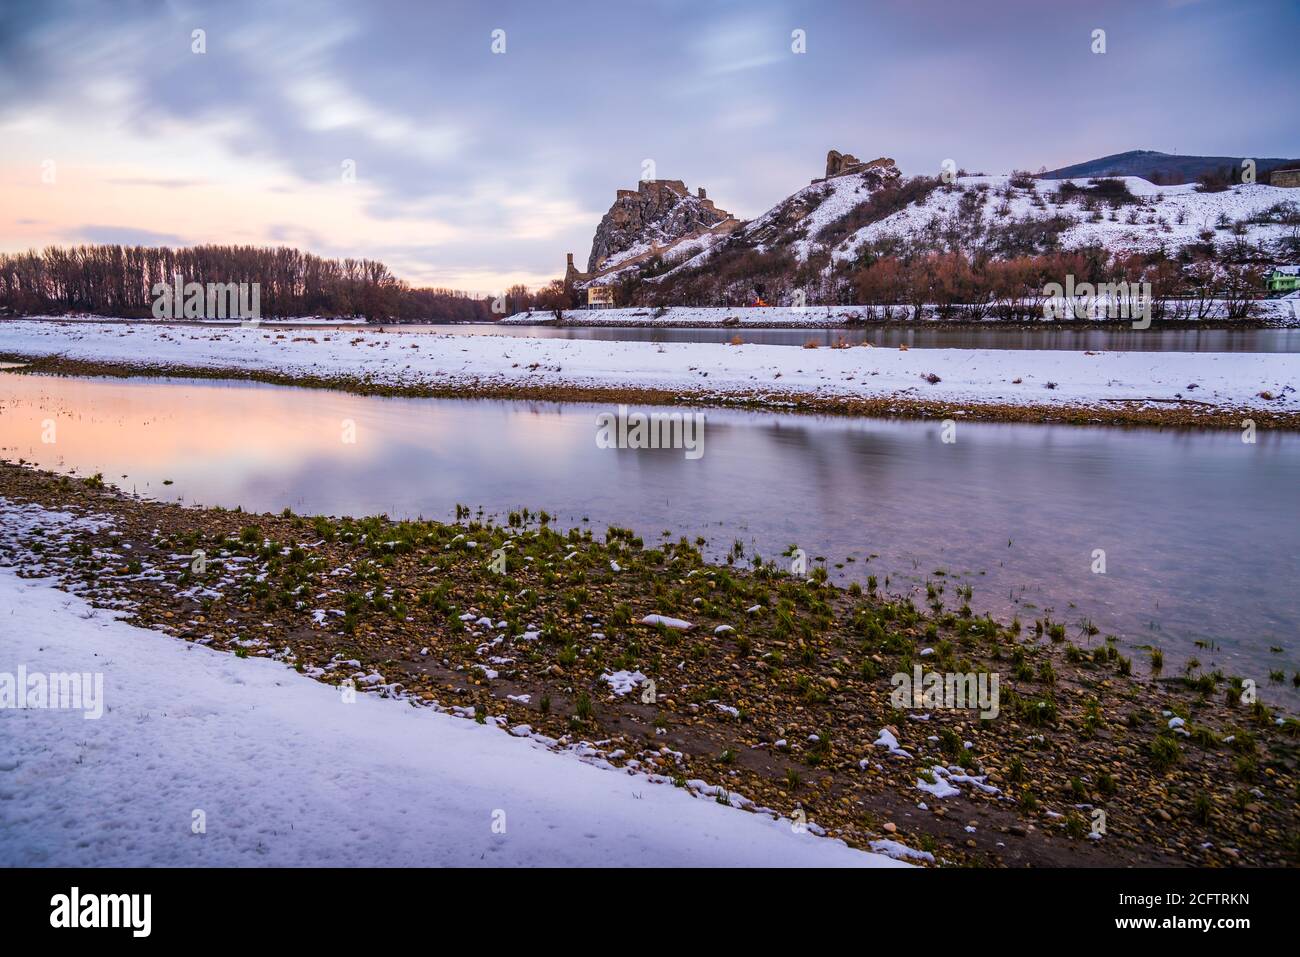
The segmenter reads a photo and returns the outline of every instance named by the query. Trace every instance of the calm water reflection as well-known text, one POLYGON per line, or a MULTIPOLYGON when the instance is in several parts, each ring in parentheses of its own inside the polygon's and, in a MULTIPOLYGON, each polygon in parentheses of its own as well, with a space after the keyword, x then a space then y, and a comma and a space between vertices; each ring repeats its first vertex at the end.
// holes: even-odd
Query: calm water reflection
POLYGON ((455 326, 399 326, 402 332, 427 332, 461 335, 487 334, 611 341, 694 342, 720 343, 738 334, 748 343, 802 346, 811 340, 827 346, 841 339, 854 344, 866 341, 881 347, 897 347, 901 342, 916 348, 967 348, 1084 351, 1093 350, 1215 352, 1300 352, 1300 329, 1164 329, 1134 330, 1122 327, 1112 329, 961 327, 884 325, 838 329, 805 329, 593 328, 559 328, 551 326, 505 326, 490 324, 470 324, 455 326))
MULTIPOLYGON (((1262 432, 1253 446, 1232 433, 961 423, 954 444, 941 443, 938 424, 708 411, 703 458, 688 461, 681 451, 601 451, 595 444, 597 406, 372 398, 254 384, 58 379, 0 373, 0 454, 61 470, 98 471, 124 488, 163 498, 265 511, 452 518, 459 502, 499 515, 521 506, 551 510, 561 524, 630 525, 652 543, 663 531, 707 538, 715 558, 737 541, 773 559, 791 543, 827 560, 838 579, 890 576, 890 590, 920 592, 938 569, 974 585, 974 608, 1030 620, 1047 608, 1074 631, 1085 615, 1129 644, 1158 643, 1176 660, 1191 656, 1255 678, 1277 698, 1284 692, 1267 682, 1267 670, 1300 668, 1296 636, 1300 616, 1297 481, 1300 477, 1300 436, 1262 432), (42 419, 57 421, 57 444, 41 444, 42 419), (1093 550, 1106 551, 1107 574, 1091 573, 1093 550), (345 419, 356 423, 356 444, 342 442, 345 419)), ((949 605, 960 604, 949 584, 949 605)))

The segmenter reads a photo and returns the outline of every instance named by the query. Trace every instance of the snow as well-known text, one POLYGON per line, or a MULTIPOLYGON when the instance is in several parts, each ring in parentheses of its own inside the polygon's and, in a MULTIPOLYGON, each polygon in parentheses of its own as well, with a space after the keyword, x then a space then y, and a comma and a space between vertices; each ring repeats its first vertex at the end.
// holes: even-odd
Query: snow
MULTIPOLYGON (((1011 176, 963 176, 886 217, 859 228, 831 248, 815 239, 821 231, 865 202, 882 181, 877 170, 821 180, 794 192, 757 218, 739 227, 732 235, 759 250, 786 244, 800 264, 815 252, 830 251, 830 260, 821 272, 826 277, 855 261, 865 243, 896 238, 936 250, 958 244, 969 254, 971 237, 954 241, 980 222, 985 227, 1061 217, 1071 221, 1059 234, 1059 247, 1067 250, 1099 245, 1115 253, 1154 253, 1162 250, 1172 258, 1184 247, 1209 240, 1221 248, 1246 245, 1289 260, 1283 242, 1295 228, 1272 220, 1271 211, 1280 204, 1297 202, 1296 190, 1255 183, 1239 184, 1219 192, 1199 192, 1194 184, 1159 186, 1137 177, 1105 177, 1121 180, 1139 201, 1113 208, 1101 202, 1087 210, 1083 196, 1061 196, 1065 184, 1087 187, 1094 179, 1032 180, 1028 188, 1011 185, 1011 176), (963 206, 963 194, 977 189, 979 202, 963 206)), ((683 271, 701 268, 726 241, 727 236, 710 234, 680 243, 663 257, 674 268, 646 280, 653 285, 683 271)), ((653 238, 609 259, 620 267, 596 282, 611 283, 648 256, 653 238)))
MULTIPOLYGON (((592 310, 568 310, 561 312, 565 322, 593 326, 684 327, 716 327, 725 328, 750 326, 760 328, 813 328, 828 325, 839 326, 881 315, 881 310, 866 306, 746 307, 704 307, 674 306, 661 309, 646 307, 609 308, 592 310)), ((555 322, 553 313, 536 311, 531 313, 518 313, 500 320, 504 325, 546 325, 555 322)))
MULTIPOLYGON (((677 306, 659 308, 639 307, 563 310, 561 314, 563 323, 585 327, 716 328, 721 332, 735 332, 747 328, 782 328, 833 329, 861 323, 892 321, 940 324, 935 305, 922 306, 919 316, 908 305, 808 305, 803 307, 788 306, 703 307, 677 306)), ((1256 302, 1259 318, 1281 325, 1300 325, 1300 316, 1288 305, 1288 299, 1300 297, 1298 292, 1290 295, 1256 302)), ((534 311, 514 314, 499 321, 503 325, 545 326, 557 323, 552 312, 534 311)), ((1223 303, 1217 300, 1206 305, 1208 319, 1224 319, 1223 303)), ((1130 320, 1107 323, 1099 321, 1097 328, 1128 329, 1130 320)), ((1184 321, 1195 321, 1196 306, 1185 306, 1190 315, 1184 321)), ((983 320, 993 329, 1003 324, 1001 320, 983 320)), ((1180 304, 1171 301, 1170 310, 1180 304)))
POLYGON ((882 729, 877 739, 874 743, 877 746, 887 748, 892 751, 899 747, 899 743, 895 735, 887 729, 882 729))
POLYGON ((918 778, 916 785, 918 789, 929 792, 938 798, 944 798, 961 794, 960 789, 951 785, 944 777, 936 775, 934 784, 918 778))
POLYGON ((870 842, 870 846, 872 850, 898 860, 918 860, 933 863, 935 859, 932 853, 914 849, 894 840, 883 839, 870 842))
POLYGON ((877 181, 876 174, 853 173, 812 184, 798 191, 757 219, 742 228, 742 232, 751 235, 760 233, 774 221, 778 221, 792 205, 812 205, 807 214, 799 220, 800 237, 791 243, 791 248, 800 262, 806 261, 810 252, 821 247, 813 240, 823 228, 840 219, 869 198, 873 184, 877 181))
MULTIPOLYGON (((707 228, 697 235, 687 236, 661 244, 645 241, 638 243, 626 250, 610 255, 600 266, 600 274, 590 281, 578 283, 578 287, 611 285, 618 282, 626 272, 645 260, 657 255, 666 263, 692 263, 705 254, 720 240, 726 237, 734 225, 734 221, 724 221, 707 228)), ((650 280, 657 281, 669 273, 665 273, 650 280)))
POLYGON ((1000 789, 988 784, 986 775, 968 775, 963 769, 956 767, 945 767, 941 765, 933 765, 930 770, 935 782, 932 784, 919 777, 916 784, 918 789, 929 792, 939 799, 962 794, 956 784, 967 784, 976 790, 995 795, 1000 793, 1000 789))
MULTIPOLYGON (((1160 187, 1138 177, 1121 177, 1131 193, 1149 202, 1153 208, 1139 208, 1137 222, 1127 222, 1132 206, 1118 208, 1112 221, 1109 208, 1102 206, 1102 218, 1094 222, 1079 200, 1059 197, 1059 191, 1065 183, 1086 187, 1092 179, 1035 180, 1034 190, 1015 189, 1009 199, 1000 193, 1009 184, 1010 176, 972 176, 958 178, 955 189, 937 188, 920 203, 913 203, 883 219, 859 229, 834 248, 832 258, 838 262, 853 260, 864 243, 889 237, 918 238, 939 234, 941 225, 959 218, 958 207, 966 187, 987 186, 981 207, 986 223, 1065 215, 1077 221, 1060 235, 1060 244, 1065 250, 1100 244, 1113 251, 1146 253, 1163 248, 1172 256, 1180 247, 1199 242, 1202 230, 1214 230, 1216 244, 1236 241, 1228 230, 1216 228, 1221 215, 1236 222, 1256 217, 1279 203, 1298 201, 1295 190, 1256 184, 1240 184, 1222 192, 1198 193, 1194 184, 1160 187), (1046 203, 1041 209, 1030 204, 1035 191, 1046 203), (1006 215, 997 212, 1006 201, 1006 215)), ((1241 238, 1252 245, 1273 243, 1288 233, 1289 227, 1267 223, 1250 223, 1241 238)))
MULTIPOLYGON (((197 325, 226 326, 240 326, 245 320, 238 319, 223 319, 215 318, 199 320, 154 319, 150 316, 130 319, 113 319, 89 313, 69 313, 64 315, 35 317, 63 321, 115 322, 126 323, 137 323, 141 322, 160 325, 191 326, 197 325)), ((284 326, 336 326, 343 327, 368 325, 368 320, 362 317, 316 316, 297 316, 261 319, 257 321, 262 328, 276 328, 284 326)))
POLYGON ((411 385, 659 389, 706 399, 757 394, 779 402, 815 395, 824 398, 896 398, 951 403, 988 403, 1043 406, 1078 406, 1125 400, 1186 398, 1217 406, 1293 411, 1300 409, 1295 355, 1279 353, 1070 352, 1056 350, 879 349, 864 348, 803 350, 784 346, 625 342, 484 336, 471 337, 360 331, 295 343, 262 329, 181 329, 159 326, 12 320, 0 322, 0 353, 108 361, 120 364, 182 365, 209 369, 274 371, 290 376, 348 376, 396 386, 411 385), (420 350, 406 348, 416 340, 420 350))
POLYGON ((695 625, 682 619, 655 614, 649 614, 640 619, 639 623, 648 626, 657 626, 661 625, 672 630, 689 631, 694 629, 695 625))
MULTIPOLYGON (((908 758, 913 757, 910 753, 901 748, 895 734, 889 728, 885 728, 880 731, 877 739, 873 742, 874 746, 885 748, 893 756, 908 758)), ((858 764, 861 768, 868 762, 864 760, 858 764)))
POLYGON ((795 832, 790 821, 732 809, 636 774, 597 767, 568 752, 551 752, 517 725, 507 731, 366 693, 346 704, 337 690, 263 658, 242 659, 128 625, 37 579, 20 579, 11 568, 0 568, 0 652, 4 668, 24 663, 30 671, 103 673, 107 711, 98 721, 68 710, 0 710, 0 866, 352 866, 511 865, 900 866, 887 855, 856 851, 835 840, 795 832), (198 811, 204 816, 204 833, 191 832, 198 811))
POLYGON ((646 676, 639 671, 631 672, 623 670, 610 673, 604 673, 600 679, 608 684, 613 694, 620 696, 625 695, 647 680, 646 676))

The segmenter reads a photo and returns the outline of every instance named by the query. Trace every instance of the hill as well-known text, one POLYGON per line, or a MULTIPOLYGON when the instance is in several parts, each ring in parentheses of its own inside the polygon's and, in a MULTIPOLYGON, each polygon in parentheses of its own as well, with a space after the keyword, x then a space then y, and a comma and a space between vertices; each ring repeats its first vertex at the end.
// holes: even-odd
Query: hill
MULTIPOLYGON (((1254 184, 1157 185, 1141 177, 1052 179, 1017 173, 999 176, 903 177, 893 161, 885 157, 865 163, 831 150, 824 174, 749 222, 710 226, 692 218, 665 232, 658 216, 646 230, 619 229, 616 253, 604 256, 597 273, 568 273, 573 302, 584 301, 587 286, 612 286, 615 305, 683 306, 832 304, 985 300, 1029 293, 1068 274, 1093 282, 1123 277, 1156 283, 1164 295, 1184 296, 1226 282, 1237 292, 1256 290, 1270 265, 1300 261, 1300 190, 1254 184)), ((596 240, 607 249, 610 232, 607 215, 596 240)))
MULTIPOLYGON (((1134 150, 1102 157, 1039 174, 1040 179, 1066 179, 1088 177, 1119 176, 1139 177, 1153 183, 1172 185, 1195 182, 1201 177, 1218 175, 1227 170, 1240 171, 1245 157, 1181 155, 1149 150, 1134 150)), ((1257 181, 1267 183, 1268 174, 1274 169, 1300 167, 1300 159, 1250 157, 1255 160, 1257 181)))

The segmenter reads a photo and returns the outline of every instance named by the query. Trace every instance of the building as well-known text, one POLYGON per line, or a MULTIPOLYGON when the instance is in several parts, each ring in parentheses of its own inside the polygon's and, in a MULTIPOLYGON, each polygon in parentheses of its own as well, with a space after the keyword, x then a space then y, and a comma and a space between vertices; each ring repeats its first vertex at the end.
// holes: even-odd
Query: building
POLYGON ((1281 169, 1273 170, 1270 175, 1270 185, 1277 187, 1284 187, 1295 188, 1300 187, 1300 168, 1295 168, 1291 169, 1281 169))
POLYGON ((613 308, 615 304, 613 286, 590 285, 586 290, 588 308, 613 308))
POLYGON ((1300 289, 1300 265, 1275 266, 1266 278, 1267 287, 1270 292, 1279 293, 1290 293, 1300 289))

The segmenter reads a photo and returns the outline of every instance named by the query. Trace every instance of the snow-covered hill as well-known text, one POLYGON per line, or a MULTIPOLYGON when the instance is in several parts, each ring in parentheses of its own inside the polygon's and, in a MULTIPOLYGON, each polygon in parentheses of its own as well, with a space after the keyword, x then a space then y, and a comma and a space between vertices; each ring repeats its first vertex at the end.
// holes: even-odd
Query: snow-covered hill
POLYGON ((1062 218, 1068 221, 1057 240, 1063 250, 1098 245, 1112 252, 1147 253, 1162 249, 1173 255, 1183 246, 1206 242, 1230 246, 1244 244, 1270 251, 1285 237, 1298 235, 1300 224, 1281 222, 1300 209, 1300 191, 1256 184, 1238 185, 1221 192, 1199 193, 1194 185, 1158 186, 1136 177, 1117 178, 1138 202, 1112 206, 1069 191, 1070 187, 1086 192, 1091 180, 1031 180, 1018 186, 1011 176, 960 177, 951 188, 938 187, 923 200, 853 232, 850 237, 830 249, 835 262, 851 261, 866 242, 887 238, 902 239, 944 249, 946 236, 967 236, 978 249, 980 226, 1034 221, 1045 223, 1062 218))
POLYGON ((996 176, 922 177, 904 178, 888 159, 813 181, 753 220, 726 231, 696 234, 665 244, 656 227, 643 238, 621 235, 626 251, 605 261, 625 264, 595 279, 603 285, 641 280, 633 303, 704 304, 760 298, 785 304, 794 289, 804 289, 810 302, 842 302, 854 271, 883 257, 911 258, 938 253, 960 253, 972 260, 997 261, 1100 248, 1103 260, 1137 254, 1176 261, 1179 268, 1192 258, 1245 263, 1257 271, 1300 259, 1300 190, 1250 183, 1202 193, 1195 185, 1160 186, 1138 177, 1051 180, 1020 173, 996 176))

